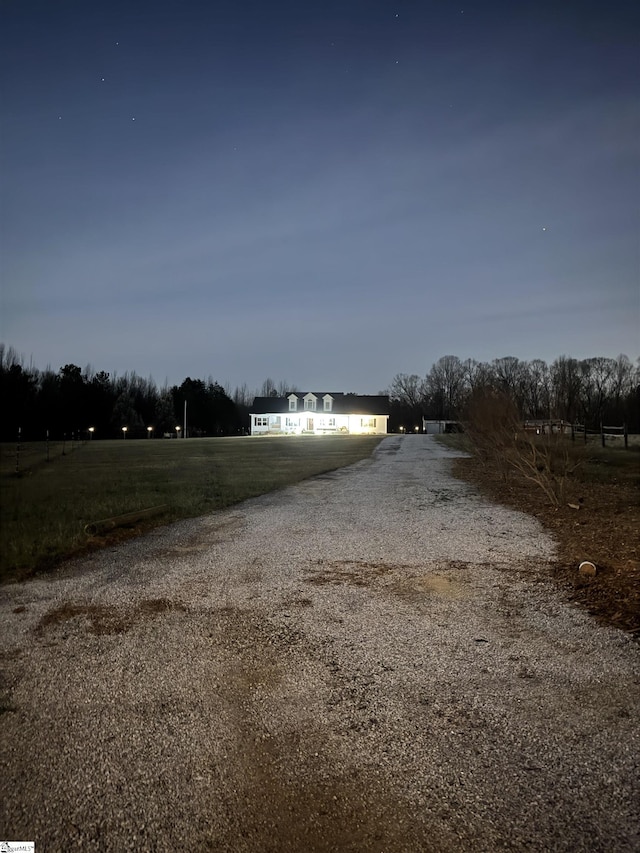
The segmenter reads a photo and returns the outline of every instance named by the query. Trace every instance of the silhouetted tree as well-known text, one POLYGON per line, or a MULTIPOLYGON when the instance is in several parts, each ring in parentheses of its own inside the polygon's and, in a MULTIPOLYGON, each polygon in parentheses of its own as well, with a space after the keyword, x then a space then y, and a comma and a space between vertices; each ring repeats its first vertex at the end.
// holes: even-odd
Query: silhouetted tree
POLYGON ((421 426, 421 420, 425 412, 426 394, 424 381, 417 375, 400 373, 394 377, 388 390, 390 406, 389 428, 393 431, 397 431, 401 426, 412 431, 416 425, 421 426))
POLYGON ((582 383, 579 366, 579 362, 575 359, 562 355, 555 360, 551 366, 550 371, 552 413, 554 417, 573 423, 577 421, 581 413, 581 406, 580 399, 582 383))
POLYGON ((433 365, 426 378, 425 383, 427 394, 427 411, 432 417, 446 419, 456 419, 465 400, 465 368, 457 356, 448 355, 442 357, 433 365))
POLYGON ((59 391, 59 422, 63 432, 68 435, 75 434, 79 435, 81 430, 85 432, 89 424, 90 412, 88 411, 89 397, 81 368, 73 364, 67 364, 61 368, 58 375, 59 391))
POLYGON ((174 386, 171 390, 173 401, 176 424, 182 424, 185 400, 187 404, 187 418, 188 432, 189 436, 219 435, 236 433, 238 426, 238 419, 235 405, 218 383, 211 381, 207 383, 201 380, 187 377, 179 387, 174 386))
POLYGON ((115 390, 108 373, 101 371, 93 375, 89 383, 88 394, 89 403, 88 412, 88 426, 92 426, 95 430, 97 436, 108 437, 111 423, 112 414, 116 399, 115 390))
POLYGON ((37 438, 37 426, 35 422, 36 410, 36 382, 35 377, 24 369, 22 365, 11 358, 0 363, 0 398, 2 402, 3 412, 1 420, 2 440, 13 440, 17 437, 19 428, 23 438, 37 438))

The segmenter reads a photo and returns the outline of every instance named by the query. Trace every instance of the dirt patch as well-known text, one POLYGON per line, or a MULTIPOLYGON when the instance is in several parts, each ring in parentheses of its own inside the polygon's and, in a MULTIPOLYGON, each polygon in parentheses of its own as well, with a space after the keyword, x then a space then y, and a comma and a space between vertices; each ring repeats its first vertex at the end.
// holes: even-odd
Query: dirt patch
POLYGON ((376 563, 361 561, 330 561, 318 560, 319 568, 306 578, 307 582, 315 585, 334 584, 349 584, 357 586, 369 586, 378 579, 392 571, 394 567, 383 563, 376 563))
POLYGON ((120 608, 113 606, 67 602, 48 611, 40 620, 34 630, 37 636, 44 636, 61 627, 66 629, 73 628, 78 632, 96 635, 122 634, 144 619, 153 617, 171 610, 186 611, 186 606, 163 598, 142 601, 133 608, 120 608))
POLYGON ((393 585, 393 591, 401 597, 411 601, 421 600, 435 595, 446 598, 459 598, 466 592, 461 584, 448 577, 438 574, 425 574, 411 577, 401 580, 393 585))
MULTIPOLYGON (((395 853, 419 849, 427 832, 422 822, 417 820, 409 804, 393 794, 378 778, 375 759, 363 767, 345 766, 332 751, 331 735, 313 720, 312 712, 301 726, 283 731, 262 713, 265 698, 278 689, 282 695, 292 690, 294 701, 299 687, 295 672, 305 659, 307 639, 289 626, 275 626, 257 615, 230 607, 218 610, 211 619, 228 657, 219 688, 227 719, 233 720, 235 771, 232 785, 223 785, 218 793, 230 818, 229 837, 216 838, 217 849, 248 849, 257 853, 329 853, 337 850, 353 853, 375 849, 395 853), (250 803, 250 809, 238 809, 238 803, 250 803), (296 648, 302 653, 302 659, 291 651, 296 648)), ((365 730, 365 724, 378 725, 363 704, 365 686, 374 682, 372 677, 353 678, 328 661, 329 678, 337 694, 332 706, 343 700, 352 705, 356 693, 362 713, 352 722, 350 734, 365 730)), ((451 841, 445 828, 434 825, 430 834, 440 842, 437 846, 444 850, 451 841)))
POLYGON ((245 527, 244 517, 239 514, 221 518, 214 515, 202 519, 201 527, 196 534, 184 538, 167 547, 154 548, 150 553, 157 558, 170 558, 176 555, 191 555, 200 553, 209 549, 212 545, 235 540, 245 527))
POLYGON ((453 475, 472 483, 493 500, 534 516, 553 534, 558 543, 558 555, 552 574, 567 592, 602 623, 620 628, 640 638, 640 494, 637 485, 631 482, 583 483, 576 505, 581 509, 575 509, 566 504, 559 507, 552 506, 542 491, 513 471, 506 480, 497 472, 482 465, 478 459, 472 457, 453 460, 453 475), (598 567, 595 577, 581 575, 578 571, 579 563, 589 559, 598 567))
POLYGON ((305 609, 313 607, 313 600, 307 597, 294 596, 292 597, 283 599, 282 605, 284 609, 289 608, 305 609))
MULTIPOLYGON (((347 584, 359 587, 375 588, 390 593, 407 602, 420 605, 434 596, 452 598, 456 598, 465 594, 464 586, 460 582, 437 571, 421 571, 412 565, 356 561, 318 561, 319 570, 306 577, 306 581, 313 585, 338 585, 347 584)), ((459 564, 447 564, 439 566, 440 570, 450 568, 460 568, 459 564)))
MULTIPOLYGON (((357 769, 342 774, 337 767, 334 776, 323 780, 314 775, 313 761, 308 758, 299 761, 295 773, 281 761, 283 755, 307 754, 309 740, 296 736, 263 740, 253 746, 250 776, 246 787, 237 794, 244 800, 251 800, 252 808, 238 828, 246 848, 259 853, 331 853, 337 851, 360 853, 364 850, 383 850, 389 853, 404 853, 408 850, 420 850, 426 834, 438 839, 435 827, 429 834, 417 820, 411 809, 378 783, 372 781, 368 773, 357 769)), ((228 808, 233 809, 236 802, 230 802, 228 808)))

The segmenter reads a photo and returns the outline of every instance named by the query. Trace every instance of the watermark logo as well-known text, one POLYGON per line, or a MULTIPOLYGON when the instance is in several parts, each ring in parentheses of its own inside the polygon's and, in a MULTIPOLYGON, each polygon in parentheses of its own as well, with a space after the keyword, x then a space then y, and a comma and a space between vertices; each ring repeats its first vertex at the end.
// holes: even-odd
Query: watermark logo
POLYGON ((35 841, 0 841, 0 853, 35 853, 35 841))

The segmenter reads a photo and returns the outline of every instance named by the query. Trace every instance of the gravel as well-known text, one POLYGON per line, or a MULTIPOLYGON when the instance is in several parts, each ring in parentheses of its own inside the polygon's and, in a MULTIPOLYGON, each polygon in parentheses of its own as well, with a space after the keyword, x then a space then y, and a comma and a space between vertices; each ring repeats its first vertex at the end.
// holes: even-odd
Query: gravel
POLYGON ((449 459, 456 455, 427 436, 386 437, 370 459, 224 511, 157 530, 145 537, 72 563, 51 577, 0 588, 0 646, 3 668, 0 762, 0 838, 35 840, 40 851, 84 850, 347 851, 637 851, 640 847, 639 657, 637 645, 619 630, 603 628, 566 600, 548 578, 555 543, 532 518, 489 502, 450 475, 449 459))

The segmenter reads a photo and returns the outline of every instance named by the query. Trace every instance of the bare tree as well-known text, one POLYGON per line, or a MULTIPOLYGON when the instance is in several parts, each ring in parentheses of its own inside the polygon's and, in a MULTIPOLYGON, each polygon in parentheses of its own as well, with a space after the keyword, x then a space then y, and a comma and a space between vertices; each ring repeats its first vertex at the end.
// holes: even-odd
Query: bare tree
POLYGON ((246 382, 235 388, 232 393, 227 392, 228 394, 233 400, 236 406, 251 406, 255 394, 249 390, 247 383, 246 382))
POLYGON ((283 397, 290 393, 294 392, 295 393, 298 389, 296 385, 292 384, 285 380, 281 380, 278 384, 277 388, 278 396, 283 397))
POLYGON ((620 354, 616 360, 611 390, 614 404, 618 408, 625 399, 632 393, 634 385, 634 375, 636 372, 632 363, 626 355, 620 354))
POLYGON ((259 396, 266 397, 277 396, 277 389, 276 384, 272 378, 268 377, 262 384, 259 396))
POLYGON ((401 373, 396 375, 389 386, 388 393, 391 400, 411 409, 420 409, 423 405, 425 397, 425 388, 424 383, 419 376, 414 374, 410 375, 401 373))
POLYGON ((468 358, 463 363, 464 377, 465 387, 468 394, 481 387, 487 388, 493 386, 494 382, 494 372, 490 364, 483 362, 479 362, 474 359, 468 358))
POLYGON ((601 422, 607 400, 611 397, 614 390, 617 364, 615 359, 601 357, 595 357, 580 361, 580 369, 582 380, 582 405, 585 416, 585 420, 596 426, 601 422))
POLYGON ((425 390, 423 381, 418 375, 396 374, 387 392, 390 400, 390 423, 392 429, 401 429, 406 428, 412 431, 419 427, 420 421, 425 413, 425 390))
POLYGON ((550 418, 551 400, 551 388, 550 369, 544 360, 535 359, 528 363, 526 371, 523 371, 523 378, 526 382, 525 391, 525 414, 531 418, 550 418))
POLYGON ((512 356, 495 359, 492 363, 495 375, 497 387, 506 394, 515 402, 519 412, 523 412, 525 407, 525 403, 527 379, 527 364, 512 356))
POLYGON ((581 410, 581 395, 582 381, 579 364, 576 359, 562 355, 553 362, 550 369, 551 393, 551 406, 554 417, 563 419, 573 423, 578 417, 581 410))
POLYGON ((24 368, 24 357, 17 352, 12 346, 6 347, 4 343, 0 343, 0 370, 9 370, 13 367, 17 367, 24 368))
POLYGON ((442 357, 433 365, 426 378, 425 385, 432 405, 438 417, 445 419, 451 419, 457 416, 463 402, 465 387, 465 367, 457 356, 448 355, 442 357))

